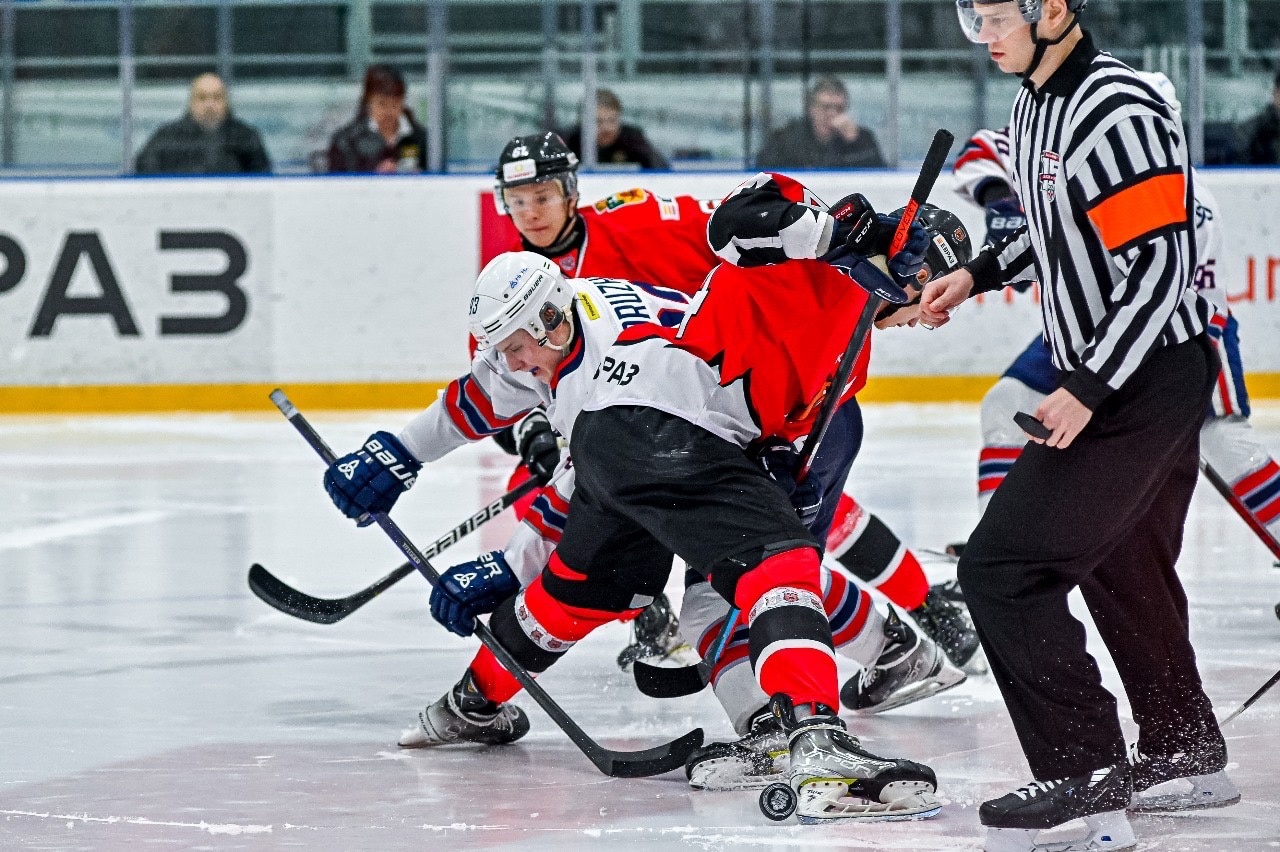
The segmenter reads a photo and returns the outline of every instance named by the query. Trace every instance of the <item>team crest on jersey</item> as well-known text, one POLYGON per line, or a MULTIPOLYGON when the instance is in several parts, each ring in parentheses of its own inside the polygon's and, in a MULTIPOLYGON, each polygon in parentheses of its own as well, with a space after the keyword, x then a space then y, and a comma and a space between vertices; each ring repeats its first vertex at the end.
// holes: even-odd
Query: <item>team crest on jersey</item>
POLYGON ((1046 151, 1041 154, 1040 160, 1039 177, 1040 190, 1051 203, 1056 197, 1057 180, 1060 169, 1060 156, 1052 151, 1046 151))
POLYGON ((578 262, 577 253, 573 252, 558 259, 557 263, 566 275, 572 275, 576 270, 578 262))
POLYGON ((645 190, 637 188, 616 193, 598 201, 593 206, 597 213, 606 213, 624 206, 641 203, 647 200, 648 194, 645 190))

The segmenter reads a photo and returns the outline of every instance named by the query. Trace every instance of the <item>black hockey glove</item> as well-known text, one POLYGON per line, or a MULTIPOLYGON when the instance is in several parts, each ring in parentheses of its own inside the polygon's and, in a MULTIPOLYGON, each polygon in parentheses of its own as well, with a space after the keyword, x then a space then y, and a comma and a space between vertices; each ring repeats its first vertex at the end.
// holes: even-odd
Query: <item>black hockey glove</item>
MULTIPOLYGON (((892 241, 900 220, 896 215, 877 213, 864 196, 856 193, 842 198, 829 212, 837 220, 829 251, 819 259, 841 268, 858 280, 862 280, 855 270, 863 265, 857 262, 878 255, 886 256, 886 264, 891 277, 901 288, 917 284, 916 277, 924 263, 929 237, 922 224, 914 220, 909 228, 906 244, 900 251, 888 257, 892 241)), ((862 277, 872 277, 868 270, 860 268, 862 277)))
POLYGON ((797 483, 796 478, 800 470, 800 455, 792 444, 778 438, 770 438, 763 443, 756 452, 756 459, 767 475, 783 488, 799 518, 806 527, 813 523, 821 510, 823 491, 821 484, 811 471, 803 482, 797 483))
POLYGON ((548 483, 560 462, 561 452, 556 434, 544 413, 535 409, 514 428, 520 456, 533 477, 542 485, 548 483))

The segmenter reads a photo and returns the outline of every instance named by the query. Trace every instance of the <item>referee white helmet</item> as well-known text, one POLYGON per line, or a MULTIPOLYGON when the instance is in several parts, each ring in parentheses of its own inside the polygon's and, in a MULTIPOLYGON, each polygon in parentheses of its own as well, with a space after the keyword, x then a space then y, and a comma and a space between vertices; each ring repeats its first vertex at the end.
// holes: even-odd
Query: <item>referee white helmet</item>
POLYGON ((547 333, 564 323, 573 301, 573 291, 564 278, 558 266, 546 258, 531 252, 512 252, 497 256, 487 264, 478 277, 470 304, 468 317, 469 331, 481 350, 495 346, 520 329, 528 331, 541 346, 547 343, 547 333))

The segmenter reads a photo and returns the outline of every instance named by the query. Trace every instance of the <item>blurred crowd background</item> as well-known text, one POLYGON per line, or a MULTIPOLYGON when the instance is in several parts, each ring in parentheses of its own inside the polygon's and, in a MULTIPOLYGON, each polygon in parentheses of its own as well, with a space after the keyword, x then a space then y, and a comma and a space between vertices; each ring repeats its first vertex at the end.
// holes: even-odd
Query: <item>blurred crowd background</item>
MULTIPOLYGON (((234 0, 0 0, 0 174, 35 175, 146 173, 474 172, 491 170, 503 143, 515 135, 555 128, 579 151, 586 168, 740 170, 758 165, 833 168, 910 166, 920 161, 935 128, 947 127, 959 136, 1006 123, 1014 86, 961 33, 951 0, 234 0)), ((1164 72, 1177 86, 1196 162, 1207 164, 1275 164, 1279 158, 1280 0, 1092 0, 1083 20, 1102 46, 1136 68, 1164 72)))

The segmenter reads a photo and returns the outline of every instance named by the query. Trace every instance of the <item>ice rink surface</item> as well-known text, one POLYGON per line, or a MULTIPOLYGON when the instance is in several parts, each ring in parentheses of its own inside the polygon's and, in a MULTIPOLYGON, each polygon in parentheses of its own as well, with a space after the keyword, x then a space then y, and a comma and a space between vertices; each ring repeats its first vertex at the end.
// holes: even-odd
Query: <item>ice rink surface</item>
MULTIPOLYGON (((356 592, 404 560, 377 528, 358 530, 338 515, 322 492, 320 461, 264 399, 263 415, 0 419, 0 465, 6 485, 0 529, 0 850, 313 849, 323 850, 584 849, 727 849, 980 850, 979 802, 1031 780, 991 677, 982 675, 935 699, 850 724, 871 750, 921 760, 935 767, 946 806, 938 818, 923 822, 812 827, 768 823, 757 809, 755 793, 693 793, 680 772, 641 781, 600 776, 531 700, 519 699, 534 721, 531 734, 515 746, 407 752, 394 745, 399 731, 458 678, 476 644, 447 635, 427 614, 425 581, 413 576, 339 625, 315 626, 273 611, 249 593, 244 575, 255 560, 310 594, 335 597, 356 592)), ((1180 569, 1191 600, 1193 633, 1208 691, 1224 716, 1280 668, 1280 574, 1269 555, 1219 497, 1202 482, 1194 501, 1180 569)), ((976 518, 974 482, 978 435, 976 406, 886 406, 867 409, 867 437, 850 489, 912 545, 935 548, 964 537, 976 518)), ((1134 818, 1141 849, 1216 852, 1280 849, 1280 694, 1279 687, 1225 729, 1241 805, 1192 815, 1134 818)), ((616 625, 589 638, 541 681, 586 730, 610 746, 642 749, 701 725, 712 739, 731 735, 711 693, 665 702, 642 697, 613 662, 628 633, 616 625)), ((430 466, 393 515, 423 546, 501 492, 512 463, 494 447, 477 445, 430 466)), ((313 420, 339 453, 352 448, 374 428, 399 428, 407 412, 315 416, 313 420)), ((502 544, 511 522, 503 517, 438 560, 446 565, 502 544)), ((1253 424, 1280 451, 1280 406, 1257 409, 1253 424)), ((933 558, 925 566, 936 582, 954 569, 933 558)), ((1118 685, 1104 650, 1096 646, 1110 686, 1118 685)))

